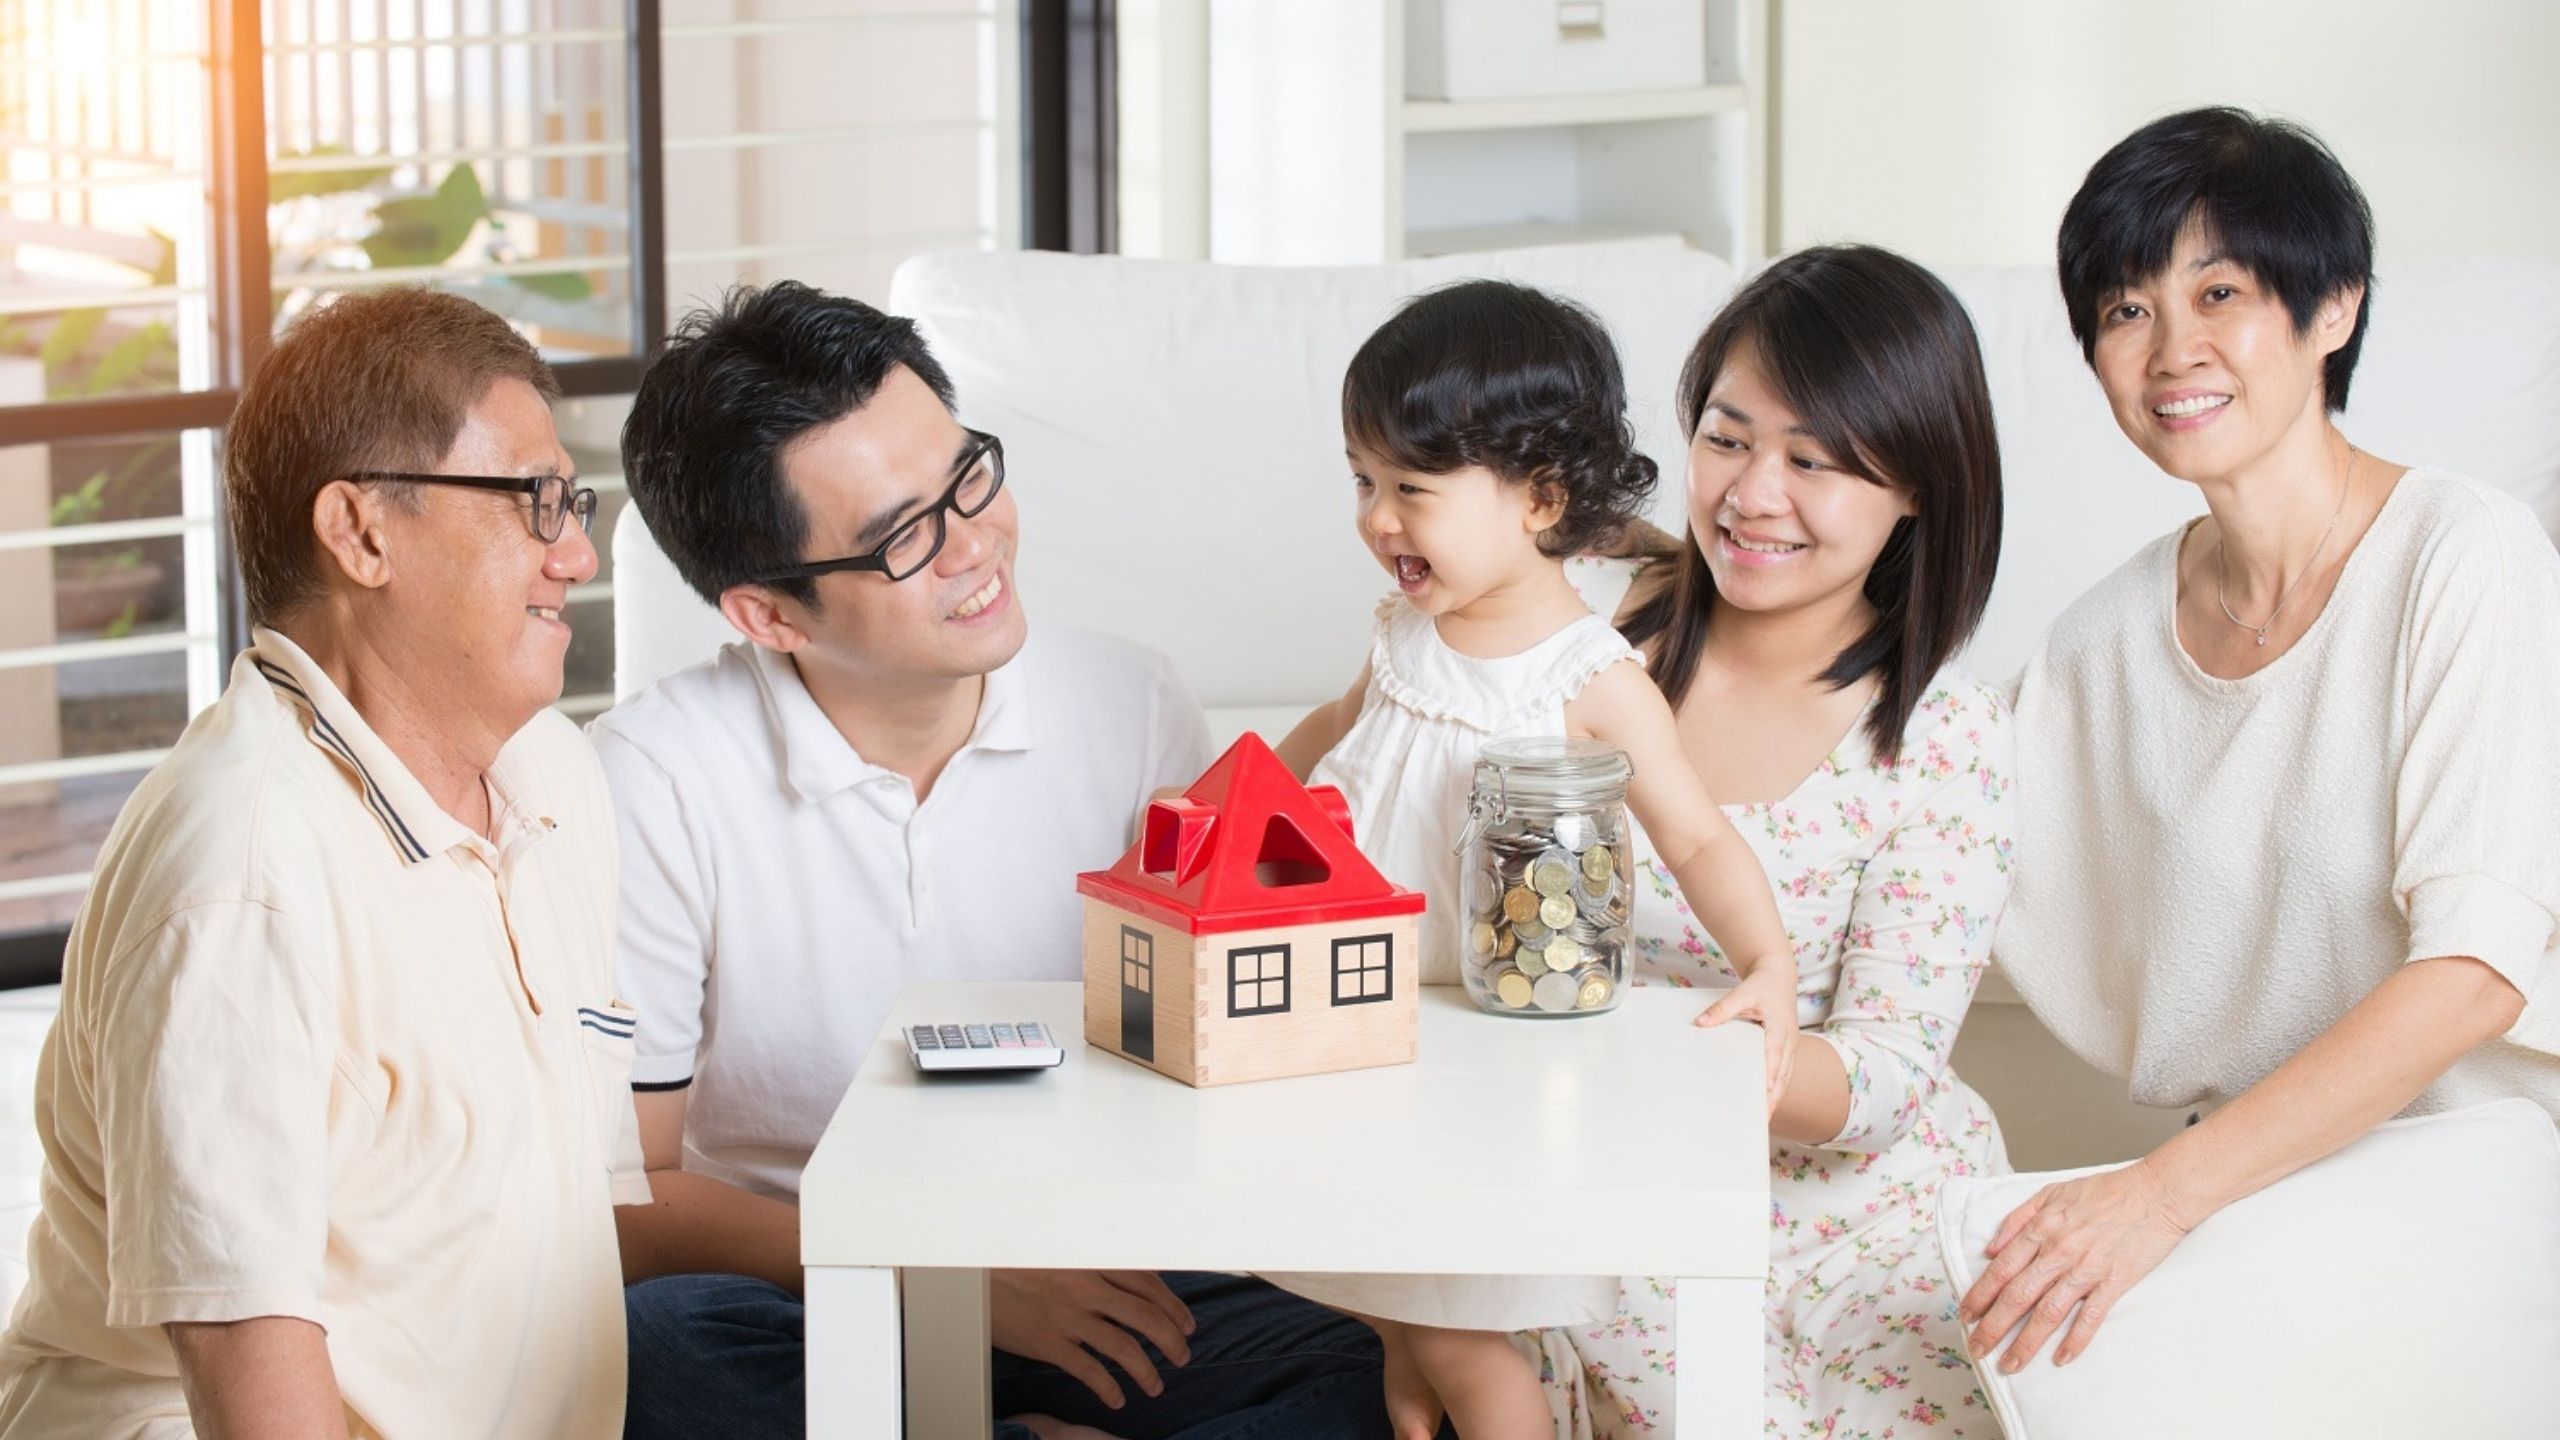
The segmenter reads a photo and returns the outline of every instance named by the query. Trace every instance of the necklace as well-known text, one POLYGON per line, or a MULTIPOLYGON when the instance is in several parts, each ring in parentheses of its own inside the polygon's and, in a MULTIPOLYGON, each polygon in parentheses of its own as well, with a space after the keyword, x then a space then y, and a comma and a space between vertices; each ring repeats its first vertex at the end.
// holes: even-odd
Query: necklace
POLYGON ((2328 540, 2339 522, 2352 487, 2352 481, 2360 451, 2350 443, 2348 465, 2342 482, 2339 500, 2303 570, 2278 598, 2264 623, 2253 624, 2238 617, 2230 608, 2225 597, 2227 582, 2227 549, 2217 535, 2217 603, 2225 617, 2234 625, 2254 632, 2257 646, 2267 645, 2270 631, 2295 593, 2314 571, 2328 540))

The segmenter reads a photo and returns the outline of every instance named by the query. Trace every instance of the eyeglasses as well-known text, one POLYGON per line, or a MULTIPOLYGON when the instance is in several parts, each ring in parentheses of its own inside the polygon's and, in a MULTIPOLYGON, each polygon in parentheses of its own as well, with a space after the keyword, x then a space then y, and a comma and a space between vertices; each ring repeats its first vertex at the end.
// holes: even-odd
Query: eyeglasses
POLYGON ((572 481, 565 476, 503 477, 463 476, 408 472, 362 471, 349 474, 348 479, 452 486, 529 495, 534 500, 530 520, 533 535, 545 545, 556 543, 564 532, 566 516, 575 515, 582 531, 590 531, 598 500, 594 489, 572 487, 572 481))
POLYGON ((932 507, 902 523, 883 543, 867 554, 802 564, 756 577, 751 583, 765 584, 850 570, 876 570, 895 582, 911 577, 931 563, 945 544, 949 514, 972 518, 985 510, 1003 487, 1005 472, 1002 444, 994 435, 969 429, 971 443, 956 462, 952 484, 932 507))
POLYGON ((554 474, 529 477, 460 476, 418 472, 360 471, 346 477, 355 480, 441 485, 529 495, 533 501, 529 522, 533 535, 545 545, 556 543, 564 532, 567 517, 575 514, 582 532, 591 530, 598 499, 594 489, 573 487, 570 478, 554 474))

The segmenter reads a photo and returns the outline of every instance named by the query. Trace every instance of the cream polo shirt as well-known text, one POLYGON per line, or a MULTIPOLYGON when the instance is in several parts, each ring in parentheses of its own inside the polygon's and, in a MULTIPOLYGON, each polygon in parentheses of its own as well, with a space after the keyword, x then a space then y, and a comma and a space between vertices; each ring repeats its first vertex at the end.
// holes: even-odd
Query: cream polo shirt
POLYGON ((612 1206, 648 1198, 627 1086, 636 1014, 615 1001, 611 955, 618 856, 609 799, 591 750, 567 720, 546 711, 508 743, 490 773, 495 845, 445 815, 312 660, 281 634, 259 629, 222 695, 133 794, 110 835, 67 951, 61 1012, 39 1060, 35 1116, 46 1159, 26 1289, 0 1343, 0 1434, 14 1440, 191 1435, 164 1323, 292 1315, 322 1325, 354 1437, 619 1437, 625 1400, 624 1312, 612 1206))
POLYGON ((688 1088, 684 1167, 767 1194, 796 1195, 801 1170, 907 980, 1072 980, 1081 973, 1081 911, 1073 876, 1115 862, 1151 789, 1189 784, 1208 764, 1208 733, 1197 705, 1162 655, 1094 632, 1034 622, 1022 651, 987 677, 974 729, 920 804, 905 776, 865 761, 815 702, 789 658, 742 642, 615 707, 591 728, 622 826, 621 985, 642 1012, 634 1077, 641 1089, 688 1088))

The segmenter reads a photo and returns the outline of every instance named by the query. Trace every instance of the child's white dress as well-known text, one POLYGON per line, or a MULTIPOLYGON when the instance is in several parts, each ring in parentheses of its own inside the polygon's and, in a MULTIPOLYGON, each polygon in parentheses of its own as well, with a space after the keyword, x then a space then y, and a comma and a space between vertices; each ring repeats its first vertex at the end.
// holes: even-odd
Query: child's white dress
MULTIPOLYGON (((1462 833, 1476 756, 1490 740, 1565 736, 1564 706, 1604 667, 1642 656, 1596 613, 1576 620, 1526 652, 1490 660, 1461 655, 1442 642, 1433 620, 1396 594, 1378 605, 1370 674, 1360 717, 1311 775, 1310 783, 1338 785, 1348 801, 1358 847, 1392 882, 1424 892, 1429 902, 1420 927, 1420 975, 1425 984, 1460 983, 1460 858, 1452 851, 1462 833)), ((1266 1273, 1264 1278, 1325 1304, 1362 1314, 1445 1328, 1504 1330, 1596 1323, 1615 1312, 1618 1277, 1524 1276, 1428 1276, 1266 1273)))

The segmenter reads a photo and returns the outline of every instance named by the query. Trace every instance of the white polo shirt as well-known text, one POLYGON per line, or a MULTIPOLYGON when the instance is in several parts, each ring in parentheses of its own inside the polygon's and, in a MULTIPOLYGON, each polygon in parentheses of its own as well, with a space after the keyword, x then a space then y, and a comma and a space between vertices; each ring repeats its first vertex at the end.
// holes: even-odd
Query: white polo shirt
POLYGON ((1035 624, 1018 656, 987 677, 976 726, 920 806, 906 777, 864 761, 813 700, 789 658, 742 642, 615 707, 590 730, 615 799, 622 834, 621 987, 642 1014, 632 1075, 640 1090, 688 1087, 685 1167, 764 1193, 797 1195, 800 1172, 906 980, 1070 980, 1081 974, 1077 871, 1109 866, 1131 841, 1134 819, 1153 789, 1190 783, 1209 763, 1207 731, 1197 705, 1162 655, 1091 631, 1035 624))
POLYGON ((197 718, 120 813, 69 941, 61 1009, 39 1062, 35 1115, 46 1158, 26 1288, 0 1346, 0 1434, 84 1440, 192 1433, 163 1324, 298 1316, 321 1326, 355 1437, 619 1437, 625 1396, 625 1334, 613 1205, 649 1198, 627 1089, 633 1015, 611 988, 616 839, 594 754, 569 722, 545 711, 507 743, 489 773, 494 843, 445 814, 317 665, 285 635, 259 629, 218 702, 197 718))

